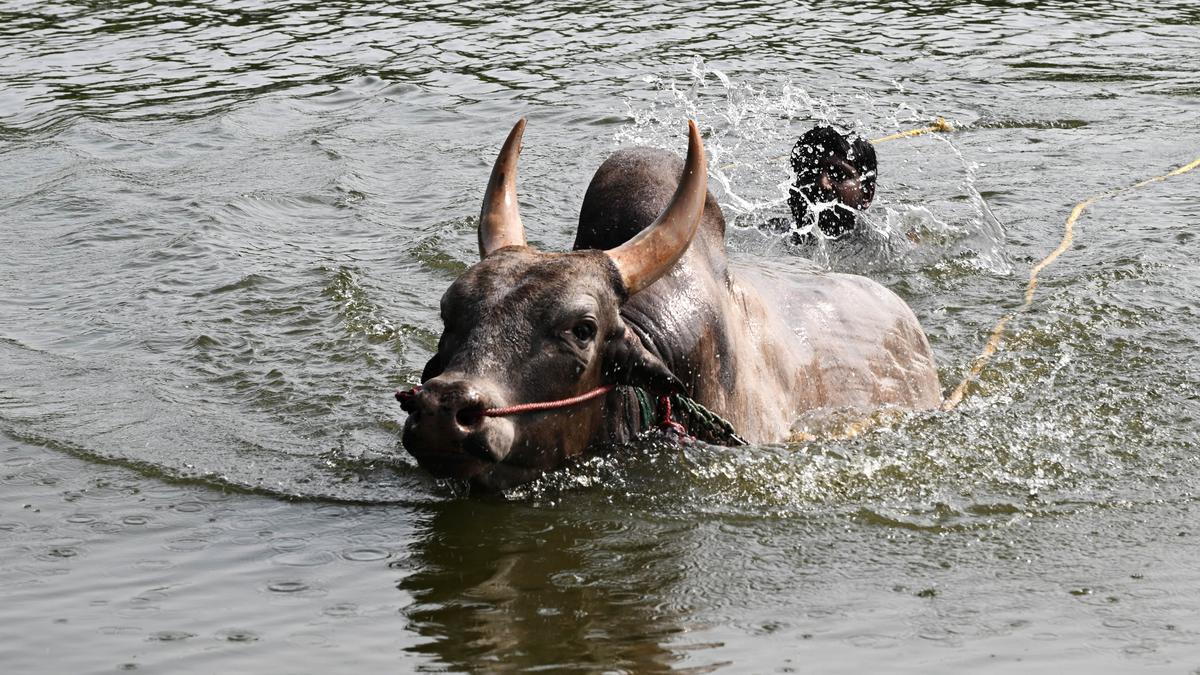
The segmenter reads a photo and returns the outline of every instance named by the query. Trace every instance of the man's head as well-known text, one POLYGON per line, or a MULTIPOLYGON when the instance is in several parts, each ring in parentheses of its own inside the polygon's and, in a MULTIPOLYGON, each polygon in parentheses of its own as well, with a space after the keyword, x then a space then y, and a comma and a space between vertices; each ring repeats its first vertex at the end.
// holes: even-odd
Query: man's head
POLYGON ((860 137, 847 138, 829 126, 816 126, 801 137, 792 149, 790 160, 795 179, 790 191, 788 203, 796 224, 803 227, 815 219, 815 224, 826 236, 837 237, 853 229, 857 212, 867 209, 874 197, 877 172, 876 154, 872 145, 860 137))

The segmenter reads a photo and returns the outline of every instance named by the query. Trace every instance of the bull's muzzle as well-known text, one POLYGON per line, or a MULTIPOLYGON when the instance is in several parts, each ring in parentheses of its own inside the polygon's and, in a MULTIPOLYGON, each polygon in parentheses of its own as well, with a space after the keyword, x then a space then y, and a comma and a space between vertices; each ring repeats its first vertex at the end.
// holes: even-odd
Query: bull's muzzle
POLYGON ((513 444, 513 428, 509 420, 484 416, 484 410, 494 406, 498 398, 487 386, 443 375, 425 382, 420 390, 402 402, 402 406, 409 414, 402 439, 406 448, 420 464, 436 475, 447 477, 470 478, 485 465, 501 462, 508 456, 513 444))

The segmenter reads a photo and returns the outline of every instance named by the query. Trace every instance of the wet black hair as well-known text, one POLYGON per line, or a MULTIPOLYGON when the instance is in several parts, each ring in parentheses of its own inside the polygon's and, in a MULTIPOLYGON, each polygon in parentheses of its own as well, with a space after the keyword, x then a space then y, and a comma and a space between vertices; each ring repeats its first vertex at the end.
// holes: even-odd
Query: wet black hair
MULTIPOLYGON (((856 134, 848 138, 829 126, 818 125, 808 131, 798 139, 790 154, 790 163, 796 178, 789 192, 788 203, 797 226, 805 225, 811 203, 838 202, 838 196, 834 191, 820 188, 819 181, 822 171, 829 171, 834 181, 845 180, 841 167, 829 164, 832 158, 844 159, 859 172, 868 202, 873 198, 876 183, 877 161, 874 146, 856 134)), ((827 236, 838 237, 854 228, 857 205, 843 204, 837 207, 822 210, 817 217, 817 227, 827 236)))

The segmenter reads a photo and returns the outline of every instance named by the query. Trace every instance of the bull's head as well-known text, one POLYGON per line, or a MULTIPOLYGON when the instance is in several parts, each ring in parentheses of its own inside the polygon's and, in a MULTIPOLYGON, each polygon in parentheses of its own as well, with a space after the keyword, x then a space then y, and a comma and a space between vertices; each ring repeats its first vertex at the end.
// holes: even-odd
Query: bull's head
POLYGON ((696 125, 689 121, 689 147, 682 180, 671 201, 654 222, 629 241, 613 249, 544 253, 527 246, 515 187, 518 158, 525 122, 522 118, 511 131, 495 163, 484 198, 479 225, 480 260, 452 284, 440 301, 444 328, 436 353, 423 370, 421 390, 403 402, 408 413, 402 442, 419 464, 435 475, 469 481, 475 488, 498 489, 524 482, 580 453, 601 433, 605 401, 602 397, 569 408, 507 416, 487 416, 485 410, 526 403, 567 399, 609 384, 633 384, 661 394, 680 387, 668 368, 628 330, 619 312, 622 303, 669 271, 687 249, 700 223, 707 193, 705 153, 696 125))

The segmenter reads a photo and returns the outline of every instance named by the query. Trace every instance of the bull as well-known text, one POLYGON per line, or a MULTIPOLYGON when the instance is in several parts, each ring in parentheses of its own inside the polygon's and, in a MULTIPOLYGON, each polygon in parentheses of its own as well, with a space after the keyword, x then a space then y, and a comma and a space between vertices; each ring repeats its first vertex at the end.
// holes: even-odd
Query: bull
POLYGON ((516 192, 517 163, 526 120, 513 127, 498 155, 484 197, 478 230, 480 260, 453 282, 441 299, 442 336, 421 376, 422 385, 401 399, 406 419, 402 441, 417 463, 436 476, 461 480, 480 490, 500 490, 531 480, 544 472, 605 445, 626 442, 646 429, 635 387, 656 396, 683 394, 722 416, 751 444, 784 441, 798 416, 826 410, 937 407, 942 394, 927 337, 910 308, 888 289, 863 277, 809 269, 773 269, 762 260, 740 265, 726 258, 724 216, 707 185, 707 162, 695 122, 689 122, 687 159, 659 149, 637 148, 617 150, 597 169, 584 197, 572 252, 544 253, 527 245, 516 192), (488 414, 518 404, 579 399, 575 406, 505 415, 488 414), (599 396, 581 396, 606 387, 599 396))

